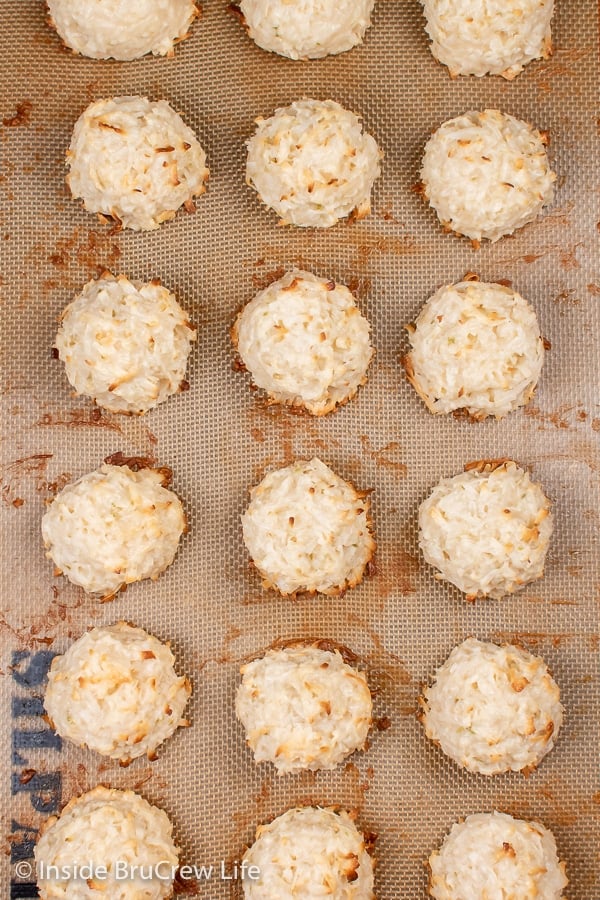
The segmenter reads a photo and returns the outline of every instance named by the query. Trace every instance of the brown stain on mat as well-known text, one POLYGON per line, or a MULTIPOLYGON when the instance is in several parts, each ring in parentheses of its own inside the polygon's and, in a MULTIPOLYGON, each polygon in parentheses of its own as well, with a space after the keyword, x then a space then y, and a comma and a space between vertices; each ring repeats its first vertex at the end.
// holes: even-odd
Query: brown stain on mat
POLYGON ((562 244, 552 244, 546 245, 533 252, 505 258, 498 261, 498 266, 509 267, 515 264, 522 263, 529 265, 534 263, 548 256, 557 255, 562 269, 566 271, 580 268, 580 264, 577 258, 577 250, 583 246, 583 242, 578 242, 569 247, 562 244))
POLYGON ((421 250, 415 238, 411 235, 383 235, 375 232, 362 229, 359 235, 355 235, 349 230, 347 243, 355 245, 356 251, 355 265, 362 271, 370 265, 372 257, 380 257, 385 255, 402 256, 413 255, 421 250))
POLYGON ((491 633, 490 639, 495 642, 505 644, 512 644, 526 650, 531 650, 546 645, 550 645, 556 649, 564 646, 568 644, 578 637, 585 637, 590 641, 598 635, 580 635, 575 632, 554 633, 530 631, 515 631, 497 630, 491 633))
MULTIPOLYGON (((538 63, 535 80, 539 93, 548 94, 553 92, 555 84, 560 85, 569 77, 577 74, 570 64, 586 57, 591 53, 591 49, 583 49, 572 48, 568 49, 553 49, 551 59, 547 62, 538 63)), ((577 85, 577 81, 569 81, 570 89, 577 85)))
MULTIPOLYGON (((59 588, 55 583, 50 588, 52 599, 44 610, 45 599, 41 596, 35 606, 36 612, 21 616, 21 625, 10 624, 4 614, 0 613, 0 633, 11 634, 20 647, 34 649, 51 646, 58 636, 66 636, 77 639, 86 628, 80 625, 83 615, 88 623, 101 616, 101 606, 96 598, 84 594, 82 590, 69 585, 64 580, 59 588)), ((51 563, 47 562, 49 580, 52 570, 51 563)))
POLYGON ((529 459, 530 465, 534 465, 539 462, 544 461, 554 461, 559 462, 565 460, 572 462, 578 462, 585 465, 595 474, 600 473, 600 459, 597 442, 594 440, 579 439, 572 442, 569 447, 567 452, 543 453, 531 454, 529 459))
POLYGON ((16 113, 10 117, 6 117, 2 119, 2 124, 6 127, 10 128, 28 126, 31 120, 31 113, 33 109, 33 105, 31 101, 25 100, 17 104, 16 113))
MULTIPOLYGON (((73 268, 84 268, 90 277, 97 277, 107 270, 112 271, 118 269, 121 250, 111 233, 101 233, 76 227, 68 237, 58 239, 53 251, 46 257, 43 248, 42 253, 50 264, 61 273, 68 276, 73 268)), ((67 285, 72 282, 72 277, 67 279, 67 285)))
MULTIPOLYGON (((252 274, 251 278, 253 287, 257 292, 265 289, 271 284, 284 276, 287 270, 282 266, 277 266, 277 267, 269 271, 262 273, 256 272, 252 274)), ((264 260, 259 259, 255 264, 257 268, 265 265, 264 260)))
POLYGON ((107 418, 99 408, 95 407, 88 408, 81 408, 71 409, 65 413, 51 412, 42 415, 35 425, 44 427, 55 426, 62 426, 70 428, 86 427, 97 428, 101 428, 122 433, 121 427, 115 420, 107 418))
POLYGON ((35 491, 38 493, 55 495, 72 479, 71 473, 65 472, 59 474, 51 481, 45 476, 49 460, 53 458, 53 453, 39 453, 20 458, 8 463, 0 469, 1 498, 4 504, 19 508, 26 502, 19 494, 22 492, 23 481, 31 480, 35 491))
POLYGON ((569 429, 573 427, 566 416, 577 407, 571 405, 563 404, 555 410, 551 412, 544 412, 538 407, 533 405, 529 405, 524 408, 524 415, 528 418, 535 419, 542 423, 548 423, 559 429, 569 429))
POLYGON ((407 465, 396 458, 402 446, 398 442, 394 441, 389 442, 381 448, 376 448, 372 445, 369 437, 362 433, 359 438, 365 454, 375 462, 379 466, 392 470, 399 478, 405 478, 408 472, 407 465))
MULTIPOLYGON (((372 574, 376 577, 374 582, 378 597, 383 601, 394 595, 399 593, 404 596, 417 593, 415 581, 420 569, 419 558, 400 548, 393 548, 390 558, 386 558, 385 563, 380 565, 376 556, 372 574)), ((384 557, 384 551, 380 550, 380 555, 384 557)))

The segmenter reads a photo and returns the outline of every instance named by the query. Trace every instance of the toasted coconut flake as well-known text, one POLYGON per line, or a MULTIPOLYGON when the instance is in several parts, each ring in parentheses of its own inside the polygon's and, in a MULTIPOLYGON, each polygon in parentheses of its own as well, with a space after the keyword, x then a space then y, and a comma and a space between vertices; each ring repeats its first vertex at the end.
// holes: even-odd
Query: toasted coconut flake
POLYGON ((73 198, 82 198, 86 210, 111 217, 123 226, 137 231, 157 229, 162 222, 173 218, 179 208, 194 197, 204 193, 209 172, 205 165, 206 156, 193 132, 165 100, 153 102, 143 97, 133 96, 99 100, 90 104, 82 114, 75 125, 66 161, 70 169, 67 180, 73 198), (164 149, 172 146, 176 149, 171 152, 164 149))
POLYGON ((521 820, 500 812, 472 814, 462 822, 454 824, 441 847, 429 857, 431 873, 429 893, 436 900, 480 900, 484 897, 495 898, 512 898, 520 900, 563 900, 562 892, 568 882, 565 873, 565 864, 558 860, 556 844, 552 833, 540 823, 521 820))
POLYGON ((92 0, 47 0, 52 24, 66 45, 78 53, 96 59, 132 60, 149 54, 173 56, 173 45, 188 37, 189 27, 199 12, 193 0, 92 0))
POLYGON ((147 578, 156 579, 172 562, 186 524, 181 502, 173 492, 162 486, 164 475, 161 471, 149 468, 134 472, 127 466, 105 465, 68 485, 56 496, 42 520, 42 533, 48 556, 68 579, 83 588, 86 592, 111 597, 124 585, 147 578))
POLYGON ((493 414, 497 419, 527 403, 533 395, 544 361, 544 347, 535 312, 523 297, 506 286, 469 280, 440 288, 426 303, 413 326, 409 330, 411 350, 404 362, 408 378, 432 413, 443 414, 464 408, 473 418, 482 419, 493 414))
POLYGON ((531 772, 553 747, 563 720, 563 708, 560 702, 560 692, 543 659, 511 645, 499 646, 470 638, 453 650, 448 659, 437 671, 433 685, 426 689, 421 700, 422 720, 427 736, 460 766, 485 775, 493 775, 509 771, 531 772))
POLYGON ((314 415, 324 415, 352 398, 360 385, 366 381, 366 372, 373 354, 369 338, 370 325, 360 313, 348 288, 306 272, 293 270, 258 294, 241 312, 233 328, 232 339, 255 384, 266 391, 274 402, 303 407, 314 415))
POLYGON ((295 60, 309 58, 313 59, 344 52, 361 43, 365 33, 370 25, 370 16, 375 0, 297 0, 293 4, 283 0, 241 0, 240 7, 249 35, 261 48, 295 60))
POLYGON ((256 866, 259 872, 258 879, 245 878, 243 882, 245 900, 303 900, 314 897, 327 897, 331 900, 374 900, 373 885, 373 861, 366 849, 364 836, 357 829, 351 817, 346 811, 311 807, 299 807, 288 811, 270 823, 258 827, 255 842, 244 855, 246 866, 256 866))
POLYGON ((92 790, 70 801, 58 817, 53 816, 46 821, 34 852, 38 872, 51 877, 38 877, 39 897, 44 900, 86 900, 98 897, 120 900, 165 900, 173 895, 173 874, 177 868, 179 852, 172 839, 172 825, 164 811, 152 805, 131 790, 122 791, 98 786, 92 790), (80 878, 55 878, 53 873, 79 871, 90 864, 98 871, 98 878, 87 882, 80 878), (117 863, 131 872, 133 877, 123 878, 116 869, 117 863))
POLYGON ((179 391, 185 374, 188 356, 196 334, 173 294, 156 282, 145 284, 129 281, 123 274, 116 278, 106 272, 101 278, 86 284, 82 291, 63 311, 55 345, 64 364, 69 381, 78 393, 89 396, 100 406, 114 412, 139 414, 148 411, 179 391))
POLYGON ((331 100, 302 99, 276 111, 269 119, 257 119, 258 128, 248 142, 246 180, 258 193, 262 202, 281 217, 282 223, 308 227, 329 227, 356 210, 362 216, 370 212, 370 196, 373 183, 380 174, 379 161, 381 154, 373 137, 365 132, 357 116, 331 100))
POLYGON ((548 58, 551 51, 551 22, 555 0, 487 0, 483 3, 479 0, 421 0, 427 22, 426 29, 432 42, 431 50, 435 58, 448 67, 451 75, 500 75, 509 80, 517 76, 530 61, 539 58, 548 58))
POLYGON ((263 577, 265 586, 275 588, 285 595, 301 592, 318 592, 334 595, 359 583, 375 548, 369 515, 369 499, 315 457, 310 462, 300 461, 269 474, 251 492, 251 501, 242 519, 244 541, 256 567, 263 577), (290 516, 295 521, 290 526, 290 516))
POLYGON ((143 630, 123 622, 111 626, 91 629, 72 645, 65 654, 54 658, 50 670, 44 703, 56 731, 63 737, 81 746, 86 746, 101 754, 124 762, 143 755, 152 757, 156 748, 186 722, 181 716, 192 690, 187 677, 178 677, 173 669, 174 658, 168 646, 143 630))
POLYGON ((471 599, 481 596, 499 599, 542 577, 545 559, 553 526, 550 504, 539 485, 531 482, 529 474, 510 460, 492 469, 471 470, 441 481, 419 508, 419 543, 426 561, 439 570, 436 577, 454 584, 471 599), (531 535, 530 530, 539 522, 538 536, 531 535))
POLYGON ((364 749, 372 718, 371 694, 364 674, 344 661, 337 649, 332 652, 312 646, 270 650, 265 656, 241 667, 242 680, 236 695, 236 712, 245 729, 248 744, 253 751, 256 762, 271 761, 280 774, 304 770, 332 769, 357 749, 364 749))
POLYGON ((495 241, 534 220, 553 197, 556 175, 550 168, 540 133, 527 123, 496 110, 488 109, 481 112, 471 111, 443 123, 426 144, 421 173, 425 198, 435 210, 444 228, 466 236, 478 242, 483 238, 495 241))

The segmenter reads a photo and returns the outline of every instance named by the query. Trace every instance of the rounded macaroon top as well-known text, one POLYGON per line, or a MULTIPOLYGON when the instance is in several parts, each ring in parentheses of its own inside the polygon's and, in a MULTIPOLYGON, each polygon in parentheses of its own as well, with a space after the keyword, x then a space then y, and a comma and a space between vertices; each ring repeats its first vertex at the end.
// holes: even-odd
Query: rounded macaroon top
POLYGON ((155 579, 172 563, 186 525, 182 504, 177 495, 163 486, 169 481, 170 473, 165 470, 146 468, 134 471, 127 466, 103 464, 100 468, 67 485, 52 501, 42 520, 42 533, 48 556, 52 560, 60 573, 89 593, 101 595, 107 600, 125 585, 147 578, 155 579))
POLYGON ((521 820, 496 811, 492 813, 480 813, 468 816, 464 821, 454 824, 441 847, 430 856, 429 865, 431 871, 429 893, 436 900, 480 900, 484 897, 520 900, 563 900, 562 892, 568 881, 565 874, 565 865, 558 860, 556 844, 552 833, 540 823, 521 820))
POLYGON ((445 230, 468 236, 477 246, 482 238, 495 241, 534 220, 553 197, 556 175, 550 168, 544 144, 545 137, 526 122, 494 109, 471 111, 443 123, 427 142, 422 162, 421 177, 424 197, 435 210, 445 230))
POLYGON ((517 76, 530 61, 539 58, 547 59, 551 53, 551 22, 555 0, 499 0, 429 0, 421 0, 427 22, 426 29, 432 42, 431 50, 434 57, 449 68, 451 76, 466 75, 483 76, 487 74, 500 75, 509 80, 517 76))
POLYGON ((105 895, 113 900, 164 900, 173 896, 172 885, 177 868, 179 852, 172 839, 172 824, 164 811, 148 803, 144 798, 130 790, 109 789, 99 785, 92 790, 69 801, 59 816, 52 816, 46 821, 34 850, 34 854, 38 873, 46 873, 46 877, 37 876, 41 900, 68 900, 91 900, 105 895), (72 871, 91 864, 98 873, 95 879, 53 878, 54 871, 72 871), (149 872, 157 873, 151 878, 149 872))
POLYGON ((359 583, 375 549, 369 514, 370 503, 366 493, 357 491, 316 457, 309 461, 297 461, 291 465, 269 473, 251 492, 251 502, 242 517, 243 538, 254 564, 261 575, 264 587, 273 587, 284 595, 306 592, 335 595, 359 583))
POLYGON ((269 650, 265 656, 241 666, 242 679, 236 694, 236 712, 245 729, 248 744, 253 751, 256 762, 268 761, 273 763, 280 774, 305 770, 332 769, 357 749, 364 749, 372 718, 372 701, 365 674, 345 662, 338 651, 323 650, 316 646, 297 646, 278 650, 269 650))
POLYGON ((493 775, 511 771, 531 772, 553 747, 563 720, 563 708, 560 702, 560 692, 543 659, 511 645, 500 646, 470 638, 453 649, 447 660, 436 672, 434 683, 426 689, 420 701, 422 722, 427 736, 459 765, 484 775, 493 775))
POLYGON ((529 401, 534 393, 544 361, 544 345, 534 310, 519 293, 502 285, 471 280, 441 287, 426 303, 420 312, 414 325, 408 326, 411 349, 403 361, 409 379, 432 413, 441 414, 464 408, 476 420, 492 415, 499 418, 529 401))
POLYGON ((187 37, 189 28, 199 11, 194 0, 93 0, 47 0, 51 24, 69 48, 85 56, 98 59, 112 58, 125 61, 141 57, 149 53, 172 56, 174 45, 187 37))
POLYGON ((357 307, 353 296, 347 287, 304 271, 293 270, 261 291, 240 313, 232 330, 232 340, 256 385, 266 391, 272 401, 302 407, 314 415, 325 415, 350 399, 364 382, 373 353, 369 338, 370 326, 357 307))
POLYGON ((142 629, 122 622, 110 626, 94 628, 75 641, 63 655, 54 657, 49 674, 44 702, 45 708, 57 733, 68 740, 126 764, 134 758, 144 755, 154 758, 156 748, 180 726, 189 724, 181 717, 192 689, 187 677, 177 677, 174 668, 174 658, 168 646, 142 629))
POLYGON ((165 100, 151 101, 139 95, 95 100, 84 111, 76 122, 67 156, 69 171, 66 180, 74 199, 82 198, 86 210, 114 219, 118 225, 137 231, 157 229, 160 224, 173 218, 183 204, 189 212, 194 210, 193 198, 204 193, 209 171, 206 167, 206 155, 193 132, 165 100))
POLYGON ((261 48, 295 60, 308 58, 315 59, 346 51, 361 43, 365 33, 370 25, 370 16, 375 0, 298 0, 291 4, 285 0, 240 0, 240 7, 249 35, 261 48))
POLYGON ((419 509, 419 544, 426 561, 439 570, 435 578, 447 581, 459 588, 469 601, 481 596, 499 599, 542 577, 546 555, 553 525, 549 501, 538 484, 531 481, 529 474, 511 460, 499 461, 483 461, 454 477, 442 479, 419 509))
POLYGON ((329 227, 350 214, 360 219, 370 213, 370 197, 373 184, 380 173, 379 162, 381 154, 373 137, 364 131, 358 117, 333 100, 301 99, 286 107, 277 109, 271 117, 257 119, 258 128, 248 142, 246 182, 257 191, 262 202, 280 216, 282 224, 310 227, 329 227))
POLYGON ((192 343, 196 338, 196 333, 174 295, 156 280, 149 283, 133 282, 123 275, 115 277, 106 272, 101 278, 89 282, 61 314, 55 345, 64 364, 68 380, 78 393, 91 397, 98 405, 112 412, 142 414, 153 408, 181 389, 192 343))
POLYGON ((271 822, 258 827, 254 844, 245 852, 244 860, 248 866, 256 866, 259 873, 258 878, 246 878, 243 882, 245 900, 304 900, 308 898, 325 896, 331 900, 374 900, 373 885, 373 861, 367 851, 364 838, 346 811, 311 807, 297 807, 289 810, 271 822))

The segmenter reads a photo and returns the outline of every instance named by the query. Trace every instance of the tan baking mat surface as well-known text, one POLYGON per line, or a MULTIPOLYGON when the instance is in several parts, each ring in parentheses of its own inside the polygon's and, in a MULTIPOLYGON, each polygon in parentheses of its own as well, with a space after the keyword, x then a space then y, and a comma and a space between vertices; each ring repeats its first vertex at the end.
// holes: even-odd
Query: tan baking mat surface
POLYGON ((597 12, 593 0, 558 0, 554 28, 556 52, 551 61, 534 63, 511 84, 494 78, 451 81, 429 54, 418 2, 379 0, 365 45, 333 59, 299 64, 262 52, 251 43, 223 1, 211 0, 173 60, 147 58, 133 63, 99 62, 71 56, 47 27, 41 1, 3 0, 0 9, 0 46, 3 61, 0 224, 3 366, 3 562, 0 762, 2 777, 3 896, 34 896, 15 864, 31 857, 31 842, 46 812, 99 782, 131 787, 165 808, 174 821, 184 863, 216 866, 212 879, 197 886, 197 896, 217 899, 235 894, 236 883, 222 879, 218 868, 239 859, 257 824, 297 803, 338 803, 358 809, 361 826, 377 833, 377 894, 380 900, 415 900, 426 896, 424 860, 459 816, 495 808, 540 820, 553 830, 570 875, 569 900, 600 899, 598 612, 599 599, 600 273, 598 269, 597 12), (403 328, 437 286, 459 278, 474 269, 486 280, 508 279, 534 304, 551 347, 534 404, 502 421, 476 425, 430 415, 402 376, 397 357, 406 344, 403 328), (127 618, 173 643, 179 666, 193 678, 192 727, 175 735, 153 765, 139 759, 126 770, 54 740, 39 717, 45 665, 87 627, 127 618), (371 323, 377 354, 368 383, 353 402, 336 414, 317 421, 263 407, 233 366, 228 331, 236 312, 256 291, 292 263, 352 285, 371 323), (373 733, 371 749, 332 773, 277 778, 269 766, 255 767, 232 711, 239 663, 278 638, 327 636, 358 653, 377 691, 377 715, 391 726, 373 733), (191 389, 140 420, 95 414, 89 402, 71 398, 61 365, 50 357, 57 315, 78 289, 105 267, 142 279, 159 276, 190 312, 200 334, 189 372, 191 389), (546 657, 563 692, 567 718, 557 747, 529 779, 515 774, 487 780, 461 772, 427 742, 414 714, 419 685, 470 633, 484 639, 515 639, 546 657), (185 502, 191 527, 173 566, 157 583, 135 585, 112 604, 101 605, 53 574, 42 552, 39 524, 46 499, 68 480, 93 469, 114 451, 151 456, 174 469, 174 486, 185 502), (417 505, 442 475, 456 474, 467 460, 509 455, 531 468, 556 503, 556 526, 545 578, 508 601, 465 605, 457 592, 436 583, 417 551, 415 522, 417 505), (211 168, 210 188, 193 216, 182 214, 156 232, 112 234, 67 197, 63 158, 76 117, 93 98, 137 93, 169 100, 198 134, 211 168), (288 601, 263 592, 249 569, 238 526, 249 488, 268 469, 314 453, 361 488, 372 487, 378 547, 376 573, 343 598, 288 601), (474 252, 468 242, 444 235, 415 192, 421 150, 430 131, 451 115, 486 106, 498 107, 550 131, 552 160, 559 174, 556 201, 544 218, 517 235, 474 252), (302 96, 330 97, 359 112, 386 153, 370 218, 323 231, 281 229, 244 184, 244 143, 257 116, 302 96))

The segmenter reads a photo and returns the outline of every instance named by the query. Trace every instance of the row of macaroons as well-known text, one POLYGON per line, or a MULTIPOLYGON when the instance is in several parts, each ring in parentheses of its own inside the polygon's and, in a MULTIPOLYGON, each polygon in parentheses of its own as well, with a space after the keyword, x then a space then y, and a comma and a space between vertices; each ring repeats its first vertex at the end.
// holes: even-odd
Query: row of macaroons
MULTIPOLYGON (((107 601, 134 582, 156 578, 172 564, 187 524, 181 499, 167 486, 172 476, 170 469, 150 467, 147 460, 125 457, 120 452, 108 457, 101 467, 66 485, 50 502, 40 524, 47 557, 53 561, 56 575, 64 574, 72 583, 107 601)), ((456 586, 470 601, 482 596, 500 599, 542 577, 553 526, 551 504, 539 484, 531 481, 530 474, 509 458, 468 463, 462 473, 442 479, 418 507, 419 543, 425 561, 436 570, 435 577, 456 586)), ((376 549, 370 512, 370 490, 358 490, 315 456, 269 472, 250 491, 250 501, 241 517, 241 536, 264 587, 285 596, 308 594, 340 595, 361 582, 376 549)))
MULTIPOLYGON (((512 80, 531 60, 550 57, 551 49, 551 23, 554 0, 512 0, 511 4, 498 4, 491 9, 477 0, 422 0, 433 56, 447 66, 452 76, 496 74, 512 80)), ((51 24, 69 48, 91 58, 135 59, 150 53, 173 56, 174 45, 188 38, 190 27, 200 12, 194 0, 104 0, 100 3, 83 0, 47 0, 51 24)), ((293 59, 314 59, 347 51, 360 44, 369 26, 375 0, 251 0, 239 0, 232 8, 237 10, 250 37, 263 49, 293 59)))
MULTIPOLYGON (((209 175, 205 152, 193 131, 165 100, 152 101, 139 95, 100 99, 89 104, 75 124, 67 156, 67 183, 74 199, 82 198, 86 210, 135 231, 155 229, 175 216, 182 205, 190 212, 195 209, 194 198, 204 193, 209 175)), ((526 122, 494 109, 469 111, 442 124, 426 143, 420 175, 422 195, 435 210, 444 229, 469 237, 477 247, 482 239, 495 241, 534 220, 553 197, 556 174, 551 170, 545 147, 548 136, 526 122)), ((256 190, 262 202, 279 215, 281 224, 326 228, 347 217, 362 218, 370 213, 372 186, 380 174, 381 151, 372 135, 364 131, 358 116, 335 101, 303 98, 277 110, 270 118, 258 118, 256 132, 247 142, 246 182, 256 190)))
MULTIPOLYGON (((188 678, 176 676, 170 648, 138 627, 123 623, 91 629, 52 662, 44 703, 52 724, 62 737, 127 764, 144 753, 154 760, 157 747, 181 725, 190 724, 181 717, 191 690, 188 678)), ((530 772, 553 746, 564 717, 558 688, 542 659, 516 647, 469 639, 454 649, 420 699, 420 717, 427 735, 460 766, 487 776, 512 771, 530 772)), ((256 762, 273 762, 279 774, 333 768, 357 750, 365 750, 372 719, 371 693, 365 675, 350 652, 327 641, 295 641, 271 650, 243 665, 234 705, 256 762)), ((52 897, 51 883, 72 877, 74 864, 93 860, 109 880, 118 865, 143 866, 156 877, 153 897, 170 897, 179 858, 167 816, 131 792, 110 791, 101 787, 70 802, 60 817, 51 819, 45 826, 35 851, 42 897, 52 897), (124 851, 134 816, 136 821, 135 852, 124 851), (166 872, 153 871, 156 863, 167 860, 170 864, 166 872), (108 829, 112 839, 98 840, 108 829), (60 870, 66 864, 67 874, 51 874, 60 870)), ((373 898, 372 849, 345 811, 305 807, 290 811, 257 831, 257 841, 245 855, 244 890, 246 898, 317 897, 319 888, 329 885, 329 896, 373 898)), ((525 885, 545 900, 559 900, 566 880, 551 833, 537 823, 526 823, 501 813, 475 815, 453 828, 441 849, 430 856, 430 894, 441 900, 480 900, 486 883, 525 885), (477 860, 465 851, 475 844, 477 860)))
MULTIPOLYGON (((401 360, 409 379, 431 412, 438 414, 462 411, 475 419, 500 418, 528 402, 533 396, 544 362, 544 344, 534 309, 520 294, 503 284, 482 282, 471 272, 464 282, 443 286, 425 303, 414 324, 406 325, 412 350, 401 360)), ((370 324, 361 313, 350 290, 345 285, 294 268, 259 292, 242 310, 231 327, 232 342, 238 355, 237 367, 249 371, 255 386, 266 392, 269 402, 299 407, 316 416, 326 415, 352 399, 365 380, 374 352, 370 339, 370 324)), ((90 281, 62 312, 53 350, 65 365, 67 378, 76 391, 113 413, 143 414, 188 385, 185 377, 188 358, 196 332, 174 295, 156 279, 145 284, 106 272, 98 279, 90 281)))

